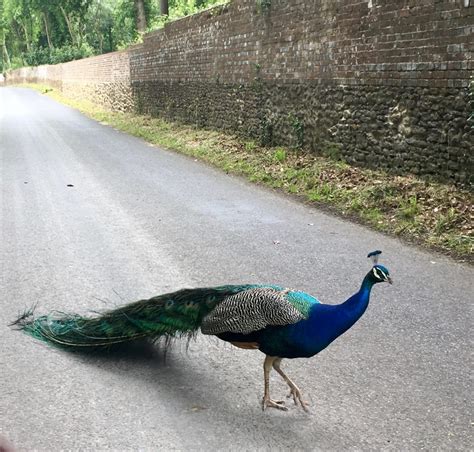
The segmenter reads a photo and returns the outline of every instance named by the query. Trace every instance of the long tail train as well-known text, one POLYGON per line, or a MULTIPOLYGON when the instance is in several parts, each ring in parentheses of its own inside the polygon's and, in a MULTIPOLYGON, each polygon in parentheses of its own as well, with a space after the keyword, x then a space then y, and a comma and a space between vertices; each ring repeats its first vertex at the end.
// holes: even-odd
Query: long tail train
POLYGON ((11 324, 37 339, 63 348, 78 349, 85 347, 106 347, 143 338, 154 340, 161 338, 170 338, 182 336, 192 337, 199 328, 204 317, 221 301, 226 297, 242 290, 243 286, 223 286, 212 288, 182 289, 176 292, 161 295, 145 300, 137 301, 111 311, 92 317, 56 312, 37 317, 34 316, 34 308, 27 311, 11 324))

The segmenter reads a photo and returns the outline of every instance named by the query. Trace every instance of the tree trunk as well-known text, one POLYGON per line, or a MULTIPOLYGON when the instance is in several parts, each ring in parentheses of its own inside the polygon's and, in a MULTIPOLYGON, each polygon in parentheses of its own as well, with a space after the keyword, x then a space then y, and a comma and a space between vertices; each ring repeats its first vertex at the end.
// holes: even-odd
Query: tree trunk
POLYGON ((64 9, 62 5, 60 5, 60 9, 62 12, 66 22, 68 30, 70 34, 73 46, 76 45, 76 38, 73 29, 71 21, 69 17, 64 9))
POLYGON ((134 0, 136 12, 136 19, 137 29, 139 33, 143 33, 145 32, 147 27, 146 20, 144 1, 145 0, 134 0))
POLYGON ((20 20, 19 22, 21 26, 23 29, 25 36, 25 40, 26 48, 28 52, 31 50, 31 45, 29 37, 28 30, 26 24, 22 23, 24 22, 20 20))
POLYGON ((109 47, 109 51, 114 51, 115 49, 115 45, 112 32, 112 27, 110 24, 107 29, 107 34, 109 47))
POLYGON ((10 58, 9 55, 8 50, 5 43, 5 39, 3 36, 2 45, 2 56, 3 54, 2 61, 3 65, 2 70, 9 69, 11 66, 10 58))
POLYGON ((160 0, 160 14, 163 15, 169 15, 169 1, 167 0, 160 0))
POLYGON ((52 45, 51 38, 49 30, 48 22, 46 13, 43 13, 43 17, 47 39, 48 45, 48 46, 51 50, 53 46, 52 45))
POLYGON ((99 54, 103 54, 103 47, 104 37, 100 29, 100 18, 99 16, 101 8, 101 5, 98 1, 93 23, 93 28, 95 31, 98 37, 99 41, 99 54))

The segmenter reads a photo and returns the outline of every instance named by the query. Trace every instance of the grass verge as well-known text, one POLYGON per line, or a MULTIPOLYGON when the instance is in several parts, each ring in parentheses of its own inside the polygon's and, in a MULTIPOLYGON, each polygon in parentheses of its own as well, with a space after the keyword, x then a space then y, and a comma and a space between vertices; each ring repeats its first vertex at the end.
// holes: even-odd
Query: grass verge
POLYGON ((419 244, 442 251, 464 261, 474 263, 474 193, 454 186, 429 181, 412 176, 399 176, 380 171, 352 167, 341 161, 285 148, 264 148, 254 142, 220 132, 206 130, 147 116, 108 111, 90 102, 73 100, 65 97, 58 91, 45 86, 28 84, 24 86, 38 90, 65 104, 77 109, 92 118, 152 143, 201 159, 229 173, 240 175, 252 181, 299 196, 310 203, 325 207, 340 215, 354 219, 379 231, 398 236, 419 244))

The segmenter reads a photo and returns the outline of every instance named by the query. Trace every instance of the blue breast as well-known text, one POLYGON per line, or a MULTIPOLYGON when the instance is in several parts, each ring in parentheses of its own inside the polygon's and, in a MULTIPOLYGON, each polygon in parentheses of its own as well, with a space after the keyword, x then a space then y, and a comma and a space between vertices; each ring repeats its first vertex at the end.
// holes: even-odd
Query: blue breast
POLYGON ((260 350, 265 353, 271 356, 278 356, 284 358, 310 357, 320 352, 347 329, 344 326, 347 321, 347 316, 336 306, 321 304, 314 304, 311 308, 309 318, 294 324, 281 327, 271 327, 267 328, 261 332, 260 343, 260 350))

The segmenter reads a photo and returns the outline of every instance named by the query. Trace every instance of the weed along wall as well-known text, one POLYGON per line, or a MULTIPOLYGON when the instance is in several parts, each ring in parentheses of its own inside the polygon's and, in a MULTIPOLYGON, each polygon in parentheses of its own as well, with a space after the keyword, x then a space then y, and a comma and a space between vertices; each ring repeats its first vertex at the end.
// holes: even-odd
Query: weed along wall
POLYGON ((62 90, 70 93, 77 84, 91 85, 84 94, 101 92, 101 101, 116 108, 124 92, 122 109, 133 108, 138 111, 208 127, 234 131, 268 144, 294 146, 344 159, 355 164, 433 176, 465 185, 473 182, 472 129, 468 121, 472 108, 469 104, 469 77, 472 73, 474 2, 465 0, 253 0, 234 0, 228 4, 169 24, 162 29, 145 35, 143 43, 121 53, 122 66, 118 67, 116 53, 62 65, 62 90), (107 84, 106 78, 129 69, 129 80, 124 74, 107 84), (95 70, 100 71, 100 80, 96 79, 95 70), (129 81, 131 97, 126 85, 129 81))

